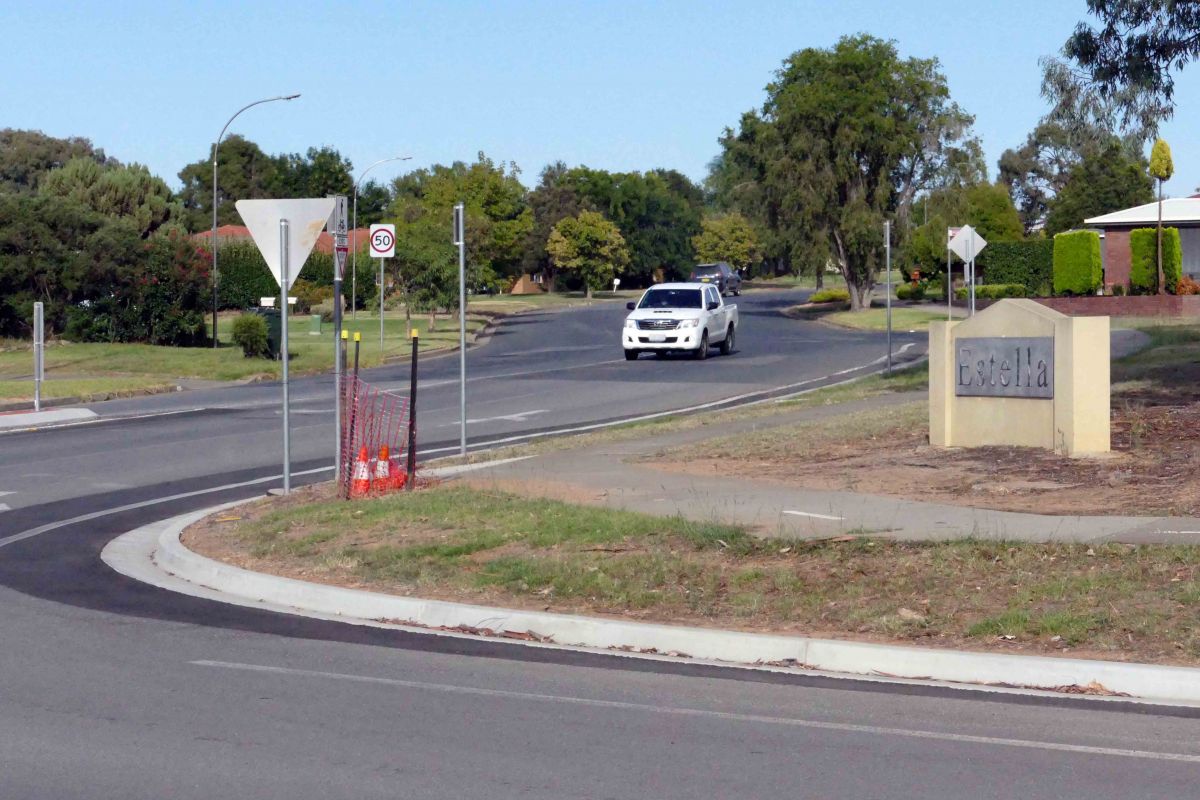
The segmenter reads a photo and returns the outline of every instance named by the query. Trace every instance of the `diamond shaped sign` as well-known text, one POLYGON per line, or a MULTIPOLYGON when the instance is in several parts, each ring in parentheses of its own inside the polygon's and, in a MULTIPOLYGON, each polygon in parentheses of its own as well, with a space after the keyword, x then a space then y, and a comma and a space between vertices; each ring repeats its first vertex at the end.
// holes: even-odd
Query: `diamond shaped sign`
POLYGON ((986 246, 987 242, 970 225, 965 225, 954 232, 948 243, 948 248, 966 262, 974 260, 986 246))
POLYGON ((289 259, 286 289, 291 288, 308 256, 329 219, 335 204, 335 198, 314 198, 310 199, 273 199, 239 200, 234 204, 277 283, 281 283, 282 269, 280 247, 280 220, 289 221, 288 241, 289 259))

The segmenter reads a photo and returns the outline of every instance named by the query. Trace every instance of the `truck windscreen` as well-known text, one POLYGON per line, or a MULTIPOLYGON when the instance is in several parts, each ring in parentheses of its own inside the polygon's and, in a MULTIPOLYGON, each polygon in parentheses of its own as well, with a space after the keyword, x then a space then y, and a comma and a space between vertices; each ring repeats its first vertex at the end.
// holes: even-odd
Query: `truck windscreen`
POLYGON ((701 290, 685 289, 652 289, 644 295, 638 307, 640 309, 702 308, 701 290))

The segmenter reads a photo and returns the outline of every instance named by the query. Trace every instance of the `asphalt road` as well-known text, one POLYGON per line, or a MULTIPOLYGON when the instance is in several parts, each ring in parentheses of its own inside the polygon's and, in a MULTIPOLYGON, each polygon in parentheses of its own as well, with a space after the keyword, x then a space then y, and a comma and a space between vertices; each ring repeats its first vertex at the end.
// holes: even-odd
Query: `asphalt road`
MULTIPOLYGON (((1200 770, 1200 715, 1194 711, 879 684, 525 647, 510 643, 368 629, 228 606, 158 590, 114 574, 98 560, 104 543, 143 522, 264 490, 273 474, 280 433, 273 386, 254 386, 107 405, 106 415, 180 411, 171 415, 0 436, 0 489, 13 507, 0 522, 0 798, 438 798, 847 797, 880 798, 1176 798, 1192 796, 1200 770)), ((496 438, 703 403, 821 377, 878 357, 881 338, 781 320, 771 312, 794 298, 766 295, 742 298, 744 326, 738 355, 703 362, 623 362, 614 344, 622 309, 607 307, 513 319, 471 356, 473 436, 496 438)), ((315 469, 328 460, 328 381, 298 381, 297 447, 299 466, 315 469)), ((423 448, 433 450, 454 439, 457 405, 452 359, 427 362, 428 402, 420 417, 423 448)), ((399 368, 375 378, 398 380, 399 368)))
MULTIPOLYGON (((581 309, 524 314, 504 321, 485 345, 468 351, 468 436, 476 444, 710 403, 798 384, 815 387, 834 373, 870 365, 884 355, 883 336, 786 319, 777 312, 802 298, 799 292, 764 292, 738 297, 742 326, 735 355, 694 362, 683 358, 624 360, 618 343, 625 307, 614 302, 581 309)), ((119 506, 123 495, 170 482, 223 483, 222 476, 279 474, 282 455, 279 384, 261 383, 95 404, 101 422, 52 430, 0 435, 0 501, 17 510, 42 506, 21 516, 38 524, 61 518, 61 501, 96 495, 87 508, 119 506)), ((435 355, 421 363, 418 408, 419 450, 430 456, 456 451, 459 432, 458 357, 435 355)), ((294 468, 301 471, 332 464, 335 440, 333 422, 334 386, 331 376, 296 379, 291 385, 294 468)), ((406 395, 408 388, 409 364, 403 363, 363 373, 368 381, 406 395)), ((924 337, 896 336, 896 348, 924 337)), ((0 532, 15 526, 0 513, 0 532)))

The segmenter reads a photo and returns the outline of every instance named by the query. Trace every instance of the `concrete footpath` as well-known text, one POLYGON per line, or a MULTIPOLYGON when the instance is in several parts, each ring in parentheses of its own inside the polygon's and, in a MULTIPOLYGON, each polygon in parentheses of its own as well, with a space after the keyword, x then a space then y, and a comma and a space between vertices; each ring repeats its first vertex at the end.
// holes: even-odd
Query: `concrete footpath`
POLYGON ((740 477, 699 476, 669 472, 642 465, 637 460, 668 449, 738 433, 746 433, 856 413, 864 413, 922 400, 923 392, 886 395, 833 406, 810 407, 764 417, 554 452, 486 467, 470 473, 471 484, 520 491, 606 507, 705 521, 721 521, 749 526, 764 535, 800 538, 830 537, 854 532, 907 540, 939 540, 963 538, 1049 542, 1200 543, 1200 518, 1117 516, 1061 516, 999 511, 839 491, 806 489, 740 477))

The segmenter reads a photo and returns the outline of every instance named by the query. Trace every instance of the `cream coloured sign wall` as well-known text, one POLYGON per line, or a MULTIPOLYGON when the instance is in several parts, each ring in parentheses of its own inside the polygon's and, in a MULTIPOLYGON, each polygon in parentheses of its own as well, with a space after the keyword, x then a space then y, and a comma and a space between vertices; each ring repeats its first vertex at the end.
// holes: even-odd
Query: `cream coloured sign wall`
POLYGON ((1109 319, 1105 317, 1069 317, 1025 298, 999 301, 968 320, 930 323, 930 441, 933 446, 962 447, 1005 445, 1040 447, 1071 455, 1110 451, 1110 376, 1109 319))

